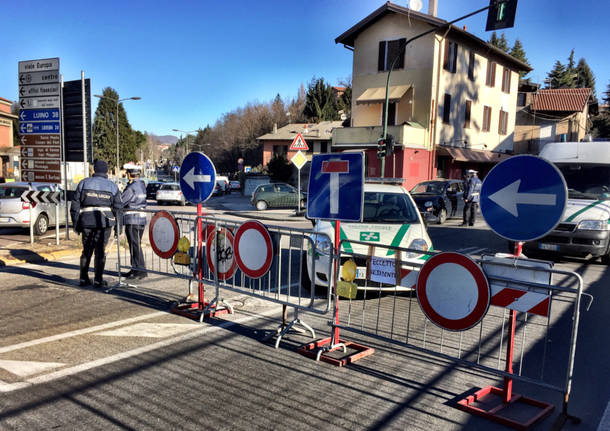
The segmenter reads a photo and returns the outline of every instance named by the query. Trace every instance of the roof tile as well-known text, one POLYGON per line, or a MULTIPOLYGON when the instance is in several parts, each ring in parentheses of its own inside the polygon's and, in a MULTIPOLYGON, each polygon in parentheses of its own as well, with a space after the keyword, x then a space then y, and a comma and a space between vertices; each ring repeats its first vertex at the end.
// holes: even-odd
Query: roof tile
POLYGON ((583 111, 591 93, 590 88, 563 88, 561 89, 551 89, 539 90, 533 97, 531 108, 536 111, 567 111, 576 112, 583 111))

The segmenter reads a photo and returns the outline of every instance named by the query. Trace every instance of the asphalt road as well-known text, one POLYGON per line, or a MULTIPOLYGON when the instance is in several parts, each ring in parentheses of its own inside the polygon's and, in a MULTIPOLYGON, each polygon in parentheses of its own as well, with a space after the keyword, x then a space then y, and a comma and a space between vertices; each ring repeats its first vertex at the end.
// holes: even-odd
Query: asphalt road
MULTIPOLYGON (((121 288, 108 293, 76 286, 78 260, 73 259, 3 268, 0 273, 0 396, 0 429, 38 429, 347 429, 499 430, 508 428, 457 410, 454 402, 474 388, 501 383, 498 379, 439 358, 432 357, 401 345, 344 331, 342 335, 375 347, 375 354, 342 369, 306 358, 294 352, 294 348, 311 340, 306 334, 289 333, 276 351, 265 336, 272 334, 281 320, 281 306, 238 292, 221 289, 221 296, 235 307, 235 314, 219 316, 201 323, 168 312, 168 304, 188 294, 187 281, 154 274, 136 288, 121 288)), ((596 297, 590 310, 582 312, 569 412, 583 419, 579 427, 568 422, 564 429, 595 430, 610 397, 610 336, 606 330, 609 276, 606 266, 585 260, 556 261, 556 268, 578 272, 584 278, 586 292, 596 297)), ((459 220, 451 220, 444 226, 428 226, 436 250, 453 250, 476 255, 506 251, 506 242, 493 235, 480 220, 473 228, 458 227, 459 220)), ((552 416, 532 429, 550 429, 561 407, 561 394, 516 382, 516 390, 558 406, 552 416)), ((396 299, 392 296, 354 300, 349 309, 356 319, 356 311, 367 305, 367 322, 375 319, 377 306, 386 319, 396 299)), ((559 340, 570 330, 570 317, 557 308, 551 323, 553 338, 559 340)), ((300 317, 314 328, 318 337, 329 335, 328 316, 301 313, 300 317)), ((212 198, 209 212, 218 215, 233 203, 242 202, 235 195, 212 198)), ((548 357, 548 373, 557 375, 560 359, 560 355, 548 357)), ((534 344, 526 359, 535 364, 541 350, 534 344)), ((108 255, 108 279, 113 281, 114 256, 108 255)), ((273 223, 307 227, 309 221, 290 221, 273 223)), ((403 306, 413 299, 403 295, 397 298, 403 306)), ((251 214, 246 206, 235 210, 251 214)), ((207 300, 215 292, 206 289, 207 300)), ((343 302, 343 318, 348 309, 343 302)), ((415 316, 414 325, 422 324, 415 316)))

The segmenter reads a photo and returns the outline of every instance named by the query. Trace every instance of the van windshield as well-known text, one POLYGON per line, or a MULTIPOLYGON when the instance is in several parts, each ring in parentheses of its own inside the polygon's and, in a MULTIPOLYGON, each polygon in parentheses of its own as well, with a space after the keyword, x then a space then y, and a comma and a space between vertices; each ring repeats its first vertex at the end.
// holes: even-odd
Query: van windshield
POLYGON ((572 199, 591 199, 598 200, 603 199, 605 200, 610 199, 610 166, 606 165, 559 165, 558 167, 562 173, 566 181, 568 189, 568 197, 572 199))
POLYGON ((418 222, 418 213, 416 209, 408 198, 406 194, 399 193, 377 192, 365 192, 364 198, 363 221, 370 223, 398 223, 402 224, 418 222))

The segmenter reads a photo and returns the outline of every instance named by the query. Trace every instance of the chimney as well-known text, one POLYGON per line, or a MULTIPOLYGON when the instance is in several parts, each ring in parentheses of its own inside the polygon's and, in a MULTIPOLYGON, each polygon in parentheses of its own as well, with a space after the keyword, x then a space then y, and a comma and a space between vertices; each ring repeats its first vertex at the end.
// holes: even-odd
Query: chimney
POLYGON ((274 123, 273 126, 273 134, 277 134, 277 123, 274 123))
POLYGON ((429 10, 428 14, 435 17, 437 16, 437 0, 429 0, 429 10))

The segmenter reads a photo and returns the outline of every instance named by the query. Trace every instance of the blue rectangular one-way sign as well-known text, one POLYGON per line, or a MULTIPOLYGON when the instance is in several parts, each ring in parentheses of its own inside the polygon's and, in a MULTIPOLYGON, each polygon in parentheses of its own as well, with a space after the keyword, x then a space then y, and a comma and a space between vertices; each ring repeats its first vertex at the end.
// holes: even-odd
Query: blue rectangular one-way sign
POLYGON ((364 155, 361 151, 354 153, 341 153, 313 155, 309 179, 307 210, 307 218, 314 219, 362 222, 362 216, 364 197, 364 155))

